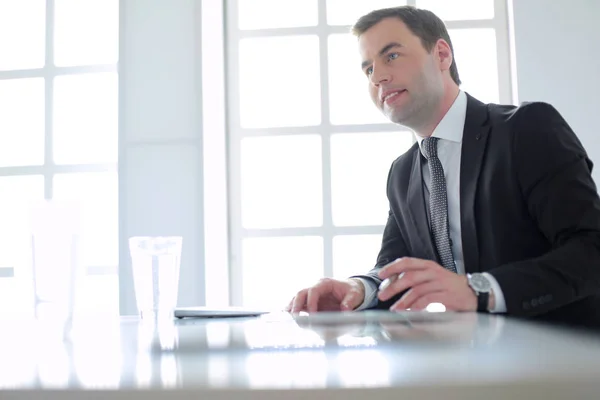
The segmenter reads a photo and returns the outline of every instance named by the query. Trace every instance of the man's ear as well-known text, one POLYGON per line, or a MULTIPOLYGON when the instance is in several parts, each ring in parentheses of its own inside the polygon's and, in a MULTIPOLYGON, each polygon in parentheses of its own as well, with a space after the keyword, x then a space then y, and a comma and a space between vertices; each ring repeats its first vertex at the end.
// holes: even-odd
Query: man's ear
POLYGON ((440 70, 449 70, 453 62, 453 58, 452 51, 449 44, 443 39, 438 39, 435 45, 434 50, 440 66, 440 70))

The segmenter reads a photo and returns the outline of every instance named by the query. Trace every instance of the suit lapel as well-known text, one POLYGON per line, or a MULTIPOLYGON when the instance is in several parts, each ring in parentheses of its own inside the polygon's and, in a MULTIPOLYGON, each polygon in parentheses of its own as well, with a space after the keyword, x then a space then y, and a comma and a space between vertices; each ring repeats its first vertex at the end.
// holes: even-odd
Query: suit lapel
POLYGON ((430 232, 423 191, 422 162, 419 148, 417 145, 408 188, 408 203, 411 216, 419 238, 422 243, 422 247, 427 254, 429 259, 436 260, 436 254, 430 232))
POLYGON ((477 236, 475 208, 475 200, 477 192, 477 185, 484 158, 485 151, 491 125, 487 124, 488 114, 486 105, 467 95, 467 110, 463 135, 461 154, 460 179, 460 204, 463 253, 466 272, 482 271, 479 262, 479 252, 477 236))

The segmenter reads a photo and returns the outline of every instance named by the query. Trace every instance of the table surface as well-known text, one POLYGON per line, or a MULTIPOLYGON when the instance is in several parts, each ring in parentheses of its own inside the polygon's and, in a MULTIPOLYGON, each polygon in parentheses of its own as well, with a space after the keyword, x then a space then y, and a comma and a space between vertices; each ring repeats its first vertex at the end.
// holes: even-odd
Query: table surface
POLYGON ((207 319, 186 319, 157 324, 132 318, 76 320, 70 339, 63 340, 58 327, 38 321, 0 321, 0 399, 80 398, 82 389, 90 391, 91 398, 181 398, 248 399, 281 398, 284 391, 286 399, 305 398, 349 399, 398 397, 399 393, 422 398, 504 398, 515 395, 519 398, 600 398, 600 335, 522 321, 499 316, 470 313, 393 313, 385 311, 368 311, 357 313, 323 313, 295 316, 285 313, 274 313, 251 318, 207 319))

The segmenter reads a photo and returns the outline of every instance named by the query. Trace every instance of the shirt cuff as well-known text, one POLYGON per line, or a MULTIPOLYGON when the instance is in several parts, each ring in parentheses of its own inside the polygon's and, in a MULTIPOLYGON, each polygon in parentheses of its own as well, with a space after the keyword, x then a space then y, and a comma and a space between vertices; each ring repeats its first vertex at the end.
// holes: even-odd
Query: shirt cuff
POLYGON ((495 313, 506 313, 507 310, 504 296, 501 288, 494 276, 486 272, 481 274, 486 277, 490 282, 494 296, 495 302, 495 307, 488 312, 495 313))
POLYGON ((374 307, 377 303, 377 296, 378 288, 376 284, 372 281, 368 279, 357 277, 353 278, 354 279, 360 280, 364 287, 365 291, 365 295, 363 303, 354 310, 358 311, 374 307))

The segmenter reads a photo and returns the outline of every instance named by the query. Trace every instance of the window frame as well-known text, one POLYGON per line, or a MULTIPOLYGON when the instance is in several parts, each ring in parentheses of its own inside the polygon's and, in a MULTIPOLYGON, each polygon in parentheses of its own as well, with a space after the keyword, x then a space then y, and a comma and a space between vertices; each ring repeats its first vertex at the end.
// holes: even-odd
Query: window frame
MULTIPOLYGON (((44 78, 44 163, 39 165, 0 167, 0 177, 8 177, 43 176, 44 182, 44 199, 49 200, 53 198, 54 185, 53 180, 57 174, 118 172, 118 162, 110 163, 60 164, 55 164, 53 160, 53 124, 54 102, 54 78, 61 76, 103 73, 116 73, 118 79, 118 62, 113 64, 100 64, 80 66, 69 66, 63 67, 54 65, 54 33, 55 21, 54 16, 55 0, 45 0, 45 58, 44 67, 38 68, 0 71, 0 80, 22 79, 29 78, 44 78)), ((118 265, 88 265, 86 272, 86 276, 95 276, 118 275, 118 265)), ((15 277, 14 267, 0 267, 0 279, 15 277)), ((115 243, 119 239, 115 237, 115 243)))
MULTIPOLYGON (((391 124, 336 125, 330 124, 328 61, 328 37, 332 34, 347 34, 350 26, 328 26, 327 21, 326 0, 318 0, 318 25, 311 27, 277 28, 271 29, 241 30, 237 28, 238 20, 237 0, 224 0, 225 16, 224 20, 226 65, 226 89, 228 161, 227 167, 229 204, 229 295, 230 305, 243 306, 243 286, 242 243, 245 238, 317 235, 323 238, 324 260, 323 276, 333 276, 333 237, 341 235, 382 234, 385 221, 382 215, 382 225, 341 227, 333 225, 332 210, 331 169, 331 135, 337 133, 370 132, 399 132, 398 126, 391 124), (318 227, 274 229, 246 229, 242 226, 241 179, 241 140, 246 137, 291 135, 300 134, 313 134, 318 131, 322 136, 323 202, 323 225, 318 227), (240 121, 239 86, 239 41, 246 38, 298 35, 305 34, 317 35, 319 39, 319 47, 321 82, 321 124, 308 127, 293 127, 250 129, 242 127, 240 121)), ((510 104, 515 102, 512 74, 511 51, 509 36, 509 12, 507 0, 494 0, 494 18, 487 20, 463 20, 445 21, 447 29, 494 28, 496 35, 496 42, 499 96, 500 103, 510 104)), ((407 0, 405 4, 415 6, 417 0, 407 0)))

